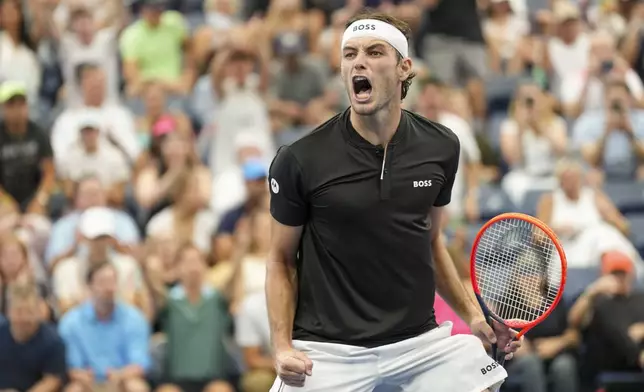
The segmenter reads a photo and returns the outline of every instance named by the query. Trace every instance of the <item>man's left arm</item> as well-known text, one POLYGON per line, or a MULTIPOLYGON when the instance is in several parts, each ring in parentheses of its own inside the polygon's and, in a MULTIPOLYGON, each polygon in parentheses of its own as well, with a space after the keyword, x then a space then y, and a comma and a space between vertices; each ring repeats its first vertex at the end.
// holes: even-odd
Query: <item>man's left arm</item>
POLYGON ((117 369, 118 378, 124 381, 129 379, 138 378, 144 378, 151 364, 151 360, 149 352, 150 332, 150 328, 142 313, 137 311, 136 317, 130 317, 129 323, 128 334, 129 340, 127 344, 127 365, 121 369, 117 369))
POLYGON ((51 350, 46 357, 43 372, 44 375, 41 380, 28 390, 28 392, 54 392, 59 390, 63 385, 65 377, 67 372, 65 347, 62 339, 58 338, 55 344, 51 346, 51 350))

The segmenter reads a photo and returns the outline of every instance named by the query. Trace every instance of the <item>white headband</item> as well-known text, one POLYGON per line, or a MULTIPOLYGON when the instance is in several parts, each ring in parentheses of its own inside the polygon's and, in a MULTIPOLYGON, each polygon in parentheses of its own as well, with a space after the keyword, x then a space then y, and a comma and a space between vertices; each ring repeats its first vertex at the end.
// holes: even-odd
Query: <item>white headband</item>
POLYGON ((350 39, 362 37, 371 37, 380 39, 388 43, 398 51, 403 58, 408 58, 408 43, 406 38, 402 32, 395 27, 383 21, 372 19, 363 19, 355 22, 348 26, 343 35, 341 45, 341 50, 343 50, 346 44, 350 39))

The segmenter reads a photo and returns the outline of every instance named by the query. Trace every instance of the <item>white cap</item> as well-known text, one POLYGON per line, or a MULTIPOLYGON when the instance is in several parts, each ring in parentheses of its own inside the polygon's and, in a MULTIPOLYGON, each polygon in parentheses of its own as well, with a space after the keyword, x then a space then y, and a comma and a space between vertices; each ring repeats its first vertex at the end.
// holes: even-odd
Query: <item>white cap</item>
POLYGON ((108 236, 115 237, 116 229, 115 215, 110 209, 103 207, 93 207, 84 211, 80 219, 79 226, 80 234, 88 239, 95 239, 101 236, 108 236))

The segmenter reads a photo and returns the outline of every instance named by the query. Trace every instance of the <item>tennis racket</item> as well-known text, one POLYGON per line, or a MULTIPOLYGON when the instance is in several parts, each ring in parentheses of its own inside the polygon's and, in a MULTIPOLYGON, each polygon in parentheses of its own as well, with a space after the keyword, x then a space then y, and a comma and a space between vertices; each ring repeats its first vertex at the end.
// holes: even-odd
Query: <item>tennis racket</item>
MULTIPOLYGON (((545 223, 531 216, 518 213, 507 213, 496 216, 486 223, 479 231, 473 244, 470 261, 471 282, 478 301, 489 323, 493 320, 517 331, 516 340, 547 318, 560 301, 565 286, 567 266, 565 254, 557 236, 545 223)), ((505 353, 501 352, 501 357, 497 357, 497 346, 492 346, 492 357, 503 366, 505 353)))

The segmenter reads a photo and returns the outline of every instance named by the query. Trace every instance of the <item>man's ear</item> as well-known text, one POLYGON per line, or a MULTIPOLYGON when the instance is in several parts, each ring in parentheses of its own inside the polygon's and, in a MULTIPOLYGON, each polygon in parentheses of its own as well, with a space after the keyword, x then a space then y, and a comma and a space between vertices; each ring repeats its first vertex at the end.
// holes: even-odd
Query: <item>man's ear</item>
POLYGON ((401 60, 399 76, 400 81, 405 81, 409 76, 412 72, 413 66, 412 62, 410 58, 406 58, 401 60))

